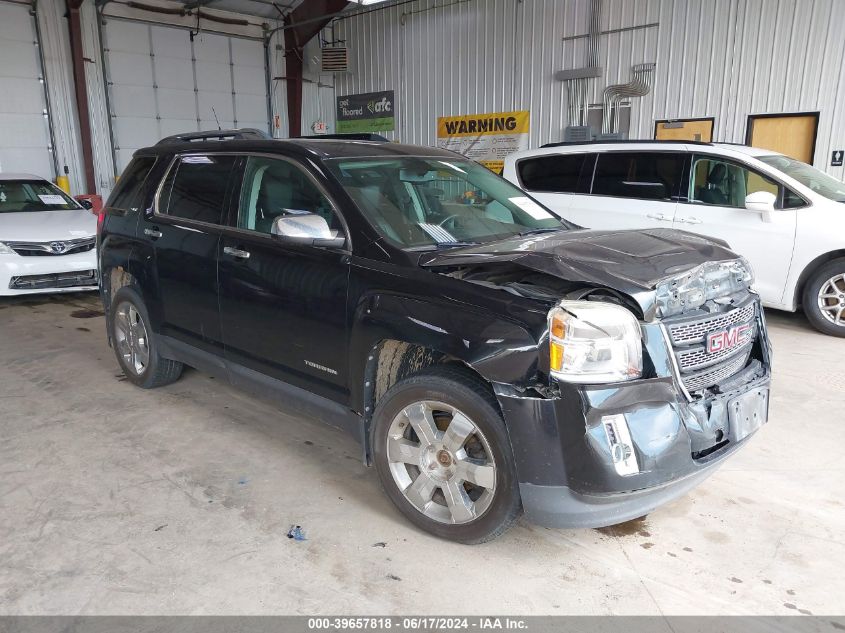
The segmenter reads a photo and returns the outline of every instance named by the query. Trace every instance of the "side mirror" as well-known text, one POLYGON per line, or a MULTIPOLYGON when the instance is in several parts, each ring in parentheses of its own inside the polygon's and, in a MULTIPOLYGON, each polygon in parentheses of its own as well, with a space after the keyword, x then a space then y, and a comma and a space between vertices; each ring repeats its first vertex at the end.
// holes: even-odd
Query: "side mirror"
POLYGON ((93 204, 91 200, 86 198, 80 199, 76 198, 77 202, 84 208, 88 210, 92 210, 93 208, 93 204))
POLYGON ((289 210, 288 214, 280 216, 275 219, 271 228, 271 234, 281 241, 333 248, 342 248, 345 243, 345 238, 337 236, 330 228, 325 219, 321 216, 313 213, 289 210))
POLYGON ((777 198, 774 194, 766 191, 757 191, 746 196, 745 201, 745 206, 748 210, 762 214, 763 221, 768 222, 773 222, 773 214, 775 210, 775 205, 777 198))

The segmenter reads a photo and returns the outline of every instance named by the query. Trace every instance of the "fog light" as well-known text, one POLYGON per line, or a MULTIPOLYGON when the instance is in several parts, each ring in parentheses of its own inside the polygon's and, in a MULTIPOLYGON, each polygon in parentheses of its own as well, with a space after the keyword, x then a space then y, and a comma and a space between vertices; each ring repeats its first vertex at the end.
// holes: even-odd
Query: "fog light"
POLYGON ((618 414, 601 418, 610 449, 610 454, 616 470, 619 475, 631 475, 639 472, 639 467, 625 416, 618 414))

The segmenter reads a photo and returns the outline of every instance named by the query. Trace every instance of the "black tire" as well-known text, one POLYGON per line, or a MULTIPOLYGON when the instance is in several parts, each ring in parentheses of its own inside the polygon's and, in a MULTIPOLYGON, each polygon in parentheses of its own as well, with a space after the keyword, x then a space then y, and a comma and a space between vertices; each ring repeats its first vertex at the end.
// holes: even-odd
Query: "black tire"
POLYGON ((496 401, 488 386, 470 371, 460 366, 445 365, 433 367, 404 379, 394 384, 379 401, 374 413, 371 438, 374 463, 382 486, 389 498, 410 521, 422 529, 439 537, 466 544, 482 543, 498 537, 511 527, 521 514, 522 510, 513 457, 507 431, 496 401), (420 401, 436 401, 457 408, 468 417, 477 429, 481 431, 495 463, 495 484, 489 504, 479 516, 463 523, 445 523, 426 516, 408 500, 392 474, 387 446, 391 425, 405 407, 420 401))
POLYGON ((139 294, 132 287, 123 287, 116 292, 111 302, 109 318, 110 335, 112 342, 112 347, 122 371, 128 380, 137 386, 146 389, 150 389, 163 386, 172 383, 180 377, 183 370, 183 363, 164 358, 159 353, 155 335, 150 326, 150 320, 148 312, 139 294), (118 321, 118 313, 130 305, 135 310, 146 331, 145 341, 149 357, 142 370, 138 371, 132 367, 121 352, 120 335, 118 321))
MULTIPOLYGON (((802 298, 802 305, 804 313, 812 326, 821 332, 832 336, 845 337, 845 310, 841 316, 842 325, 838 325, 826 316, 824 311, 819 307, 819 295, 822 289, 830 279, 837 275, 845 275, 845 257, 828 262, 815 271, 804 286, 802 298)), ((844 292, 837 293, 843 296, 824 300, 833 306, 837 306, 836 302, 845 302, 845 280, 841 279, 838 282, 838 288, 844 292)), ((845 303, 840 303, 838 307, 845 307, 845 303)))

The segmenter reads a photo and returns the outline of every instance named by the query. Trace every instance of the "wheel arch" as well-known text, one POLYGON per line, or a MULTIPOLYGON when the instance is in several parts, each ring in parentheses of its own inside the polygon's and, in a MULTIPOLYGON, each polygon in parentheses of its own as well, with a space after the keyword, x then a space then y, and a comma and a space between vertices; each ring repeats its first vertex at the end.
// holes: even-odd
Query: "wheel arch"
POLYGON ((802 299, 805 287, 810 278, 823 266, 829 262, 841 258, 845 258, 845 249, 830 251, 819 256, 814 259, 805 266, 796 283, 793 298, 793 305, 797 307, 802 305, 802 299))

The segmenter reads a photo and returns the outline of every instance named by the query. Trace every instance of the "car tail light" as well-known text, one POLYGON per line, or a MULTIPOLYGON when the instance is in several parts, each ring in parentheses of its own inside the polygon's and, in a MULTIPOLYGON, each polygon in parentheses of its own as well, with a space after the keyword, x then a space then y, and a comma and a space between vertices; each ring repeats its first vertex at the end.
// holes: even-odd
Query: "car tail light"
POLYGON ((101 235, 105 217, 105 212, 101 210, 97 215, 97 219, 96 234, 98 238, 101 235))

